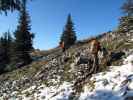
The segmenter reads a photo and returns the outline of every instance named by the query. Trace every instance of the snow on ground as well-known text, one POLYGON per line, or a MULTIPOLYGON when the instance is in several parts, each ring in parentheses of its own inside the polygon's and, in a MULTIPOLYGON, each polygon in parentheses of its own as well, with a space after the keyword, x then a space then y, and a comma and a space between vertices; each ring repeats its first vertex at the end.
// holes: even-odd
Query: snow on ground
POLYGON ((71 85, 70 83, 66 82, 65 82, 59 87, 53 87, 42 89, 40 95, 39 93, 40 97, 43 97, 45 94, 45 99, 48 100, 68 100, 68 98, 71 92, 72 92, 71 85))
POLYGON ((133 38, 130 40, 133 41, 133 38))
MULTIPOLYGON (((71 85, 70 83, 66 82, 65 81, 62 85, 58 86, 53 86, 47 87, 44 85, 38 86, 40 87, 32 86, 29 88, 21 92, 23 93, 23 94, 27 92, 28 90, 28 92, 33 91, 35 88, 40 91, 36 92, 31 96, 27 97, 25 95, 21 95, 19 96, 23 99, 22 100, 68 100, 68 98, 71 92, 72 92, 71 85)), ((17 99, 9 99, 12 100, 19 100, 21 99, 15 98, 17 99)))
POLYGON ((124 65, 120 66, 111 66, 109 71, 107 72, 103 72, 93 75, 94 76, 90 79, 94 81, 95 81, 94 84, 95 87, 94 87, 93 91, 89 90, 91 89, 87 87, 87 84, 84 88, 84 92, 82 94, 81 92, 80 100, 125 100, 123 99, 129 96, 132 96, 133 98, 133 62, 132 64, 133 59, 133 55, 128 56, 126 60, 125 58, 124 65))
MULTIPOLYGON (((133 54, 129 56, 124 61, 124 65, 120 66, 111 66, 109 70, 105 72, 103 72, 93 75, 94 76, 90 79, 92 82, 92 84, 87 84, 84 86, 84 90, 80 95, 79 100, 125 100, 125 98, 131 96, 133 97, 133 54), (90 87, 91 86, 93 87, 90 87)), ((72 87, 71 89, 72 84, 68 82, 64 82, 62 85, 58 86, 53 86, 47 87, 44 85, 40 85, 42 86, 37 87, 38 92, 35 92, 33 95, 35 100, 68 100, 68 98, 71 92, 72 92, 72 87)), ((37 86, 32 86, 32 87, 22 92, 30 91, 37 88, 35 87, 37 86)), ((23 100, 31 100, 31 98, 27 97, 26 97, 22 95, 23 100)), ((10 99, 13 100, 15 99, 10 99)), ((16 98, 15 100, 17 100, 16 98)))

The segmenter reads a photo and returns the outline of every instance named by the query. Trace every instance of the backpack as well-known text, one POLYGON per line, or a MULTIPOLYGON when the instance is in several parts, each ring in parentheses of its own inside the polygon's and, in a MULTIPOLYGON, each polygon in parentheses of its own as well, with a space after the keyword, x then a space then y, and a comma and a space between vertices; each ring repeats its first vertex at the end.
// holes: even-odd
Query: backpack
POLYGON ((96 54, 97 54, 100 49, 101 49, 100 42, 95 39, 94 38, 91 42, 91 53, 96 54))

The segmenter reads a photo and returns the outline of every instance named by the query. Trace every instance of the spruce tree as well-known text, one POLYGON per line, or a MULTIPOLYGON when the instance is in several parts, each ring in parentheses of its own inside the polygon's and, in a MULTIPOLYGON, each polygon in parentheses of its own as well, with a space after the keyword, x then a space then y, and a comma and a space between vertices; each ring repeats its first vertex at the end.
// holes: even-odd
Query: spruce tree
POLYGON ((123 16, 125 17, 121 17, 120 20, 119 27, 118 28, 120 33, 132 32, 131 31, 133 32, 133 16, 123 16))
POLYGON ((6 15, 8 10, 9 11, 10 10, 11 11, 18 10, 19 11, 23 2, 23 0, 0 0, 0 12, 5 12, 6 15))
POLYGON ((7 13, 8 10, 14 11, 15 10, 20 10, 21 0, 0 0, 0 11, 7 13))
POLYGON ((126 1, 122 6, 121 8, 123 11, 125 13, 129 16, 133 16, 133 0, 126 0, 126 1))
POLYGON ((23 2, 22 7, 20 11, 19 26, 18 24, 17 29, 14 33, 15 38, 14 47, 14 54, 12 58, 13 58, 13 62, 17 63, 21 63, 23 65, 29 64, 31 62, 30 51, 33 49, 32 42, 34 35, 30 32, 31 28, 30 24, 29 26, 30 22, 30 17, 26 9, 26 0, 23 0, 23 2))
POLYGON ((132 31, 133 33, 133 1, 132 0, 128 0, 123 4, 122 8, 121 6, 123 13, 124 11, 125 16, 121 17, 120 19, 120 23, 118 29, 118 30, 120 33, 131 32, 132 31))
POLYGON ((4 32, 3 40, 4 40, 2 44, 3 48, 5 52, 4 56, 5 54, 5 57, 6 64, 8 64, 10 63, 10 55, 11 57, 10 51, 13 40, 11 36, 10 32, 6 32, 5 34, 4 32))
POLYGON ((3 73, 6 66, 6 63, 4 59, 5 57, 6 56, 2 54, 4 54, 4 51, 1 45, 1 43, 3 39, 0 39, 0 74, 3 73))
POLYGON ((0 73, 4 72, 6 67, 10 62, 10 56, 11 58, 10 52, 10 48, 12 43, 12 39, 10 34, 11 33, 8 32, 4 33, 4 34, 0 39, 0 68, 1 72, 0 73))
POLYGON ((77 39, 76 34, 74 30, 74 25, 72 21, 71 14, 69 14, 67 20, 63 33, 61 37, 61 41, 59 42, 64 42, 64 45, 66 49, 67 49, 74 44, 75 44, 76 40, 77 39))

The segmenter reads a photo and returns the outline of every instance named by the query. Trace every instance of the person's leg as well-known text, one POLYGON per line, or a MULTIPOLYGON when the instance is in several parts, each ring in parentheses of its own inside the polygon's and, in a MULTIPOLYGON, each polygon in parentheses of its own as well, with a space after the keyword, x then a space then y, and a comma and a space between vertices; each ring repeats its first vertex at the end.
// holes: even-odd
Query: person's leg
POLYGON ((97 73, 99 69, 98 57, 97 54, 94 54, 94 61, 93 65, 94 69, 94 73, 97 73))
POLYGON ((95 73, 96 66, 95 63, 96 61, 95 56, 96 55, 92 54, 92 59, 91 57, 92 61, 92 64, 90 65, 92 65, 89 71, 89 74, 91 74, 95 73))
POLYGON ((62 48, 62 52, 65 52, 65 48, 62 48))

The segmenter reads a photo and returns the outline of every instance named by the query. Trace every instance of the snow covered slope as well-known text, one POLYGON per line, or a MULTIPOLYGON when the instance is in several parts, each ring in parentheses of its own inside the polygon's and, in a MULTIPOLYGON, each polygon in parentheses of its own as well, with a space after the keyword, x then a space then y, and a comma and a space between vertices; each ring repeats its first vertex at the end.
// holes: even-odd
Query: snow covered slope
MULTIPOLYGON (((109 70, 105 72, 101 72, 93 75, 92 77, 88 83, 84 85, 83 91, 81 93, 78 97, 78 100, 133 100, 133 54, 132 54, 126 58, 122 66, 110 66, 110 68, 109 70)), ((49 86, 49 87, 43 84, 38 86, 32 86, 29 88, 23 91, 22 90, 23 96, 22 94, 18 95, 17 92, 17 91, 12 92, 12 97, 8 100, 70 100, 69 97, 72 92, 73 92, 72 87, 73 84, 68 82, 63 82, 62 84, 53 86, 49 86), (28 93, 30 93, 33 95, 28 96, 28 93), (16 96, 17 93, 17 98, 16 96)), ((6 97, 6 95, 2 97, 1 96, 0 100, 4 100, 2 99, 6 97)))
POLYGON ((81 92, 80 100, 126 100, 124 99, 130 96, 132 97, 132 99, 130 100, 133 100, 133 59, 133 55, 128 56, 126 60, 125 58, 124 65, 120 66, 111 66, 109 71, 105 72, 103 72, 93 75, 92 79, 90 80, 94 82, 93 86, 94 84, 94 88, 91 92, 91 89, 86 86, 84 88, 85 91, 82 94, 81 92))

